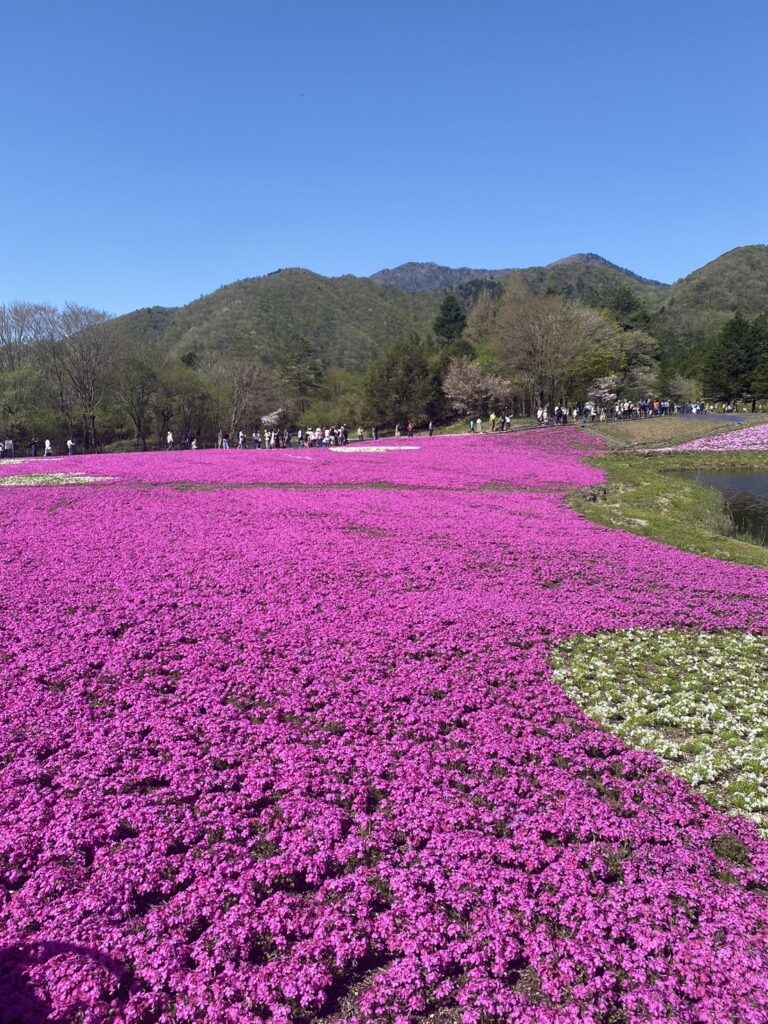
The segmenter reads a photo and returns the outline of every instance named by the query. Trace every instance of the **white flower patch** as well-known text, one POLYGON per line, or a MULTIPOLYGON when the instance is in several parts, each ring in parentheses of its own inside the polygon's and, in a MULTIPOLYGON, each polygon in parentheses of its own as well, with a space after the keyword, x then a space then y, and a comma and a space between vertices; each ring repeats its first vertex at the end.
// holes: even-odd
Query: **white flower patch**
POLYGON ((635 630, 622 633, 578 637, 562 646, 554 656, 554 678, 592 716, 632 746, 654 752, 719 809, 752 818, 764 834, 768 836, 768 637, 739 633, 708 634, 635 630))
POLYGON ((114 478, 108 477, 91 476, 75 473, 38 473, 32 474, 0 477, 0 486, 49 486, 75 484, 88 484, 108 482, 114 478))
POLYGON ((380 445, 378 446, 344 446, 332 447, 328 450, 341 453, 343 452, 350 453, 376 453, 398 451, 406 451, 419 450, 421 446, 411 445, 380 445))

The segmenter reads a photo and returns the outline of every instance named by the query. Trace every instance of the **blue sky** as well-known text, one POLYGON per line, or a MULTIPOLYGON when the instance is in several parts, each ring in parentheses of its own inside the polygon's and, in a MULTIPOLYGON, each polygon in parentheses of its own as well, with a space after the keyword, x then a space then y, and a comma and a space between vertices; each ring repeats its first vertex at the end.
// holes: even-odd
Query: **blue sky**
POLYGON ((552 0, 547 4, 509 0, 153 0, 3 0, 1 22, 5 47, 0 69, 0 300, 76 301, 121 314, 139 306, 183 304, 228 282, 290 265, 329 275, 366 274, 410 260, 493 268, 539 265, 576 252, 592 251, 644 275, 671 282, 735 246, 768 241, 768 9, 763 2, 552 0))

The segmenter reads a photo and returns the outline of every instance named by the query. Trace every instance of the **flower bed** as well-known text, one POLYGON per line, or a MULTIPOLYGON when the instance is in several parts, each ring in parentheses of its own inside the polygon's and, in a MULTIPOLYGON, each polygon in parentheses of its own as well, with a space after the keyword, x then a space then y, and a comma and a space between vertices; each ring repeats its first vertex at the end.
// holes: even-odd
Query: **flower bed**
POLYGON ((601 474, 581 464, 585 436, 568 429, 505 437, 439 438, 415 451, 345 460, 326 452, 204 452, 71 459, 72 468, 117 478, 105 487, 13 488, 0 504, 0 528, 29 541, 5 553, 0 569, 1 790, 0 795, 0 1004, 21 1021, 149 1022, 459 1022, 757 1024, 768 1015, 768 849, 751 822, 717 812, 650 753, 633 751, 592 722, 552 678, 552 648, 577 635, 633 629, 767 630, 768 578, 764 572, 704 560, 587 523, 565 507, 563 489, 601 482, 601 474))
POLYGON ((740 429, 733 430, 726 433, 700 438, 678 446, 671 450, 678 451, 714 451, 718 452, 739 451, 768 451, 768 423, 740 429))
POLYGON ((556 652, 555 679, 594 717, 635 747, 653 751, 717 807, 753 818, 764 836, 768 836, 768 637, 741 633, 634 632, 575 637, 556 652))

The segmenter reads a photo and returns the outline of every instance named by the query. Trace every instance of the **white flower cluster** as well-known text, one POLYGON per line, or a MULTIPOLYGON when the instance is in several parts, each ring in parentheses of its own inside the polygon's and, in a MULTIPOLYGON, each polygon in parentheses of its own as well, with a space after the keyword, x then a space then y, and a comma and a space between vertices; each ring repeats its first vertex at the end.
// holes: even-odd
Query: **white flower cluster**
POLYGON ((578 637, 559 648, 555 657, 555 679, 584 710, 632 746, 652 751, 668 762, 670 770, 683 777, 717 808, 752 818, 764 834, 768 835, 768 637, 736 632, 717 634, 636 630, 620 633, 578 637))
POLYGON ((0 486, 36 486, 55 485, 100 483, 112 479, 108 477, 89 476, 75 473, 37 473, 31 474, 0 477, 0 486))

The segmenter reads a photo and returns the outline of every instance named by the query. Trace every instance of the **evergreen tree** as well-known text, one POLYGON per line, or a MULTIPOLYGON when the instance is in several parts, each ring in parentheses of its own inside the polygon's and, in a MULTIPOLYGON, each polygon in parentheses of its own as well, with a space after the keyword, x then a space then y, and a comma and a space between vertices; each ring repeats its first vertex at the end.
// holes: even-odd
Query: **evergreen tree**
POLYGON ((467 323, 466 317, 459 302, 453 293, 449 293, 442 302, 437 315, 433 323, 433 331, 439 347, 443 348, 453 344, 460 338, 466 327, 467 323))
POLYGON ((763 313, 753 321, 751 326, 752 336, 752 346, 755 356, 756 362, 750 388, 753 399, 763 399, 768 398, 768 317, 763 313))
POLYGON ((382 424, 406 423, 411 421, 418 425, 437 417, 440 411, 443 398, 438 374, 421 347, 410 342, 404 342, 395 346, 372 367, 367 376, 365 384, 365 405, 370 418, 382 424))
POLYGON ((756 343, 757 337, 752 325, 740 314, 736 314, 722 329, 716 340, 709 347, 702 362, 701 379, 705 397, 719 401, 731 401, 749 393, 759 359, 756 343))

